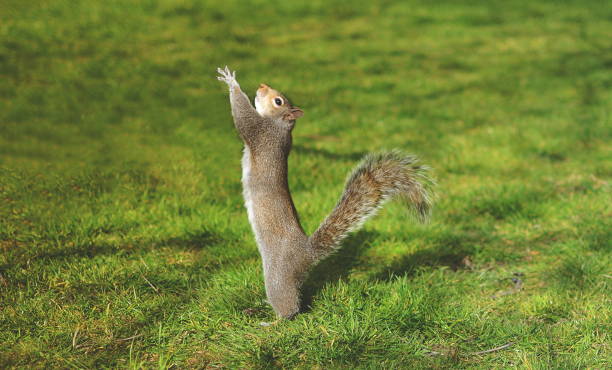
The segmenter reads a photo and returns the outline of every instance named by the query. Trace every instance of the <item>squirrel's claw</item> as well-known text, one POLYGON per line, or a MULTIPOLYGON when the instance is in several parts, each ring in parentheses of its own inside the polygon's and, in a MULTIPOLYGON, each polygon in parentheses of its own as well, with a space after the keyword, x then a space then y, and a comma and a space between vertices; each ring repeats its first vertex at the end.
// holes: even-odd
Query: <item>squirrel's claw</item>
POLYGON ((217 79, 226 83, 229 85, 231 85, 235 83, 237 83, 236 78, 236 72, 234 71, 232 72, 226 65, 224 69, 220 68, 217 68, 217 72, 218 72, 220 76, 217 76, 217 79))

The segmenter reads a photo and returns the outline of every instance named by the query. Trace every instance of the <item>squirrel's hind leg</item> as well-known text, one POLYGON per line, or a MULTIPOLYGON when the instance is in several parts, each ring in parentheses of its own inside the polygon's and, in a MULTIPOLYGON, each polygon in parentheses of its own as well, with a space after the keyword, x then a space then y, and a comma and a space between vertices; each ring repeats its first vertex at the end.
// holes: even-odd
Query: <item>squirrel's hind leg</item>
POLYGON ((291 279, 277 279, 266 277, 265 282, 268 301, 271 305, 278 316, 285 319, 292 319, 300 310, 300 295, 298 282, 291 279))

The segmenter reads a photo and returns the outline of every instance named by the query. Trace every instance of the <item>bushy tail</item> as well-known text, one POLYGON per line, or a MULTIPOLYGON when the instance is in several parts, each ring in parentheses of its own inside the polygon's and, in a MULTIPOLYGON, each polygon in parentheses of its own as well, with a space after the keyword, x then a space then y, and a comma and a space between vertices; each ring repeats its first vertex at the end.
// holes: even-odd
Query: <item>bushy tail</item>
POLYGON ((309 239, 318 261, 337 249, 344 238, 351 232, 360 228, 365 221, 376 213, 384 204, 388 200, 396 196, 406 201, 411 209, 420 221, 427 220, 432 206, 434 181, 429 177, 429 167, 419 164, 417 157, 406 155, 396 151, 377 154, 371 154, 365 157, 348 178, 343 195, 332 212, 323 222, 309 239))

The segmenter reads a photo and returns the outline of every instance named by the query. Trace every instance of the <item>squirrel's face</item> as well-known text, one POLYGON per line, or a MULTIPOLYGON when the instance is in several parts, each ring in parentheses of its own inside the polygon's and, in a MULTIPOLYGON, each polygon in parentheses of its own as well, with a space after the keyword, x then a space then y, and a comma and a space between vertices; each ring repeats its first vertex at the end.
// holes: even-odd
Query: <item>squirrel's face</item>
POLYGON ((258 113, 263 117, 273 118, 274 119, 281 118, 286 121, 294 121, 303 115, 303 111, 299 108, 291 105, 291 103, 282 94, 265 84, 261 84, 256 94, 255 101, 255 106, 258 113))

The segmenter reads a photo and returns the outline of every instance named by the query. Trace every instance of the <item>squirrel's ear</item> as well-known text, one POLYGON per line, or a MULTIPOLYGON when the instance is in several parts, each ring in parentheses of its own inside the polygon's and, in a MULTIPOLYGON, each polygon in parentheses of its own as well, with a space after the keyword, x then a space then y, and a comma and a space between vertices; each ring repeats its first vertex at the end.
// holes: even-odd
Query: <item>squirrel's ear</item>
POLYGON ((295 120, 303 116, 304 114, 304 112, 299 108, 297 107, 293 107, 282 117, 286 120, 295 120))

